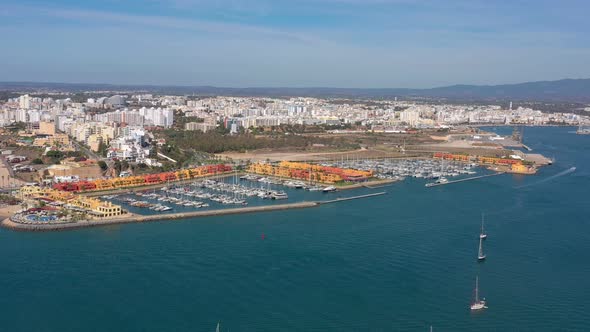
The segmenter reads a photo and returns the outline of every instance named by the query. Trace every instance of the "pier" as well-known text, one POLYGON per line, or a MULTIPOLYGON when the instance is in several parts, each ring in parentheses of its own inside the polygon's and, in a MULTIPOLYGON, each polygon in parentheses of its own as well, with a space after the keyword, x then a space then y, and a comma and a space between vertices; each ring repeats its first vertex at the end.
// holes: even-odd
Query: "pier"
POLYGON ((462 182, 479 179, 489 177, 501 175, 506 173, 504 172, 498 172, 500 173, 496 173, 478 176, 467 178, 456 180, 452 180, 445 183, 433 183, 427 187, 433 187, 445 185, 449 184, 462 182))

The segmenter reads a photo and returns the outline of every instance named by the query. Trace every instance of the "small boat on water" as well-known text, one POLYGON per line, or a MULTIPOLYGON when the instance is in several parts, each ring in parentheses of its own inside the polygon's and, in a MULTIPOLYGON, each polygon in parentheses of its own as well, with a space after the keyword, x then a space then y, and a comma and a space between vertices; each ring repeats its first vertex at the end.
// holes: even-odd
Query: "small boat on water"
POLYGON ((485 298, 481 300, 480 301, 479 297, 478 277, 476 277, 475 297, 474 300, 469 308, 473 311, 478 311, 480 310, 487 309, 485 298))
POLYGON ((323 189, 322 187, 318 186, 311 186, 306 189, 309 191, 322 191, 323 189))
POLYGON ((428 183, 424 186, 429 187, 431 187, 432 186, 445 184, 449 182, 447 178, 443 176, 439 177, 434 183, 428 183))
POLYGON ((482 213, 481 230, 480 235, 480 239, 486 239, 487 237, 487 235, 484 230, 484 214, 482 213))
POLYGON ((583 135, 590 135, 590 127, 580 124, 576 132, 576 134, 583 135))
POLYGON ((329 192, 333 192, 337 190, 338 189, 334 186, 329 186, 324 188, 321 190, 325 193, 329 192))
POLYGON ((482 261, 486 259, 486 256, 483 251, 483 242, 482 244, 483 238, 480 237, 479 245, 478 256, 478 261, 482 261))
POLYGON ((271 198, 274 200, 278 200, 287 199, 288 197, 288 196, 285 192, 281 191, 276 191, 278 192, 274 192, 271 194, 271 198))

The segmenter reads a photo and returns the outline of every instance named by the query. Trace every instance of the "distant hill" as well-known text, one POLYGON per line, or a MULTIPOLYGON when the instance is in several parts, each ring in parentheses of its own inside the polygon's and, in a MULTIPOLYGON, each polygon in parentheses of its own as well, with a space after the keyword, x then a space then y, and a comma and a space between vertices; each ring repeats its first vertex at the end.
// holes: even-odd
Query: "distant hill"
POLYGON ((550 81, 529 82, 516 84, 496 85, 485 85, 481 86, 471 85, 457 85, 417 91, 417 94, 424 96, 432 96, 459 99, 501 99, 524 100, 555 101, 576 101, 585 102, 590 101, 590 79, 562 79, 564 80, 550 81))
POLYGON ((41 90, 71 92, 98 91, 110 91, 129 92, 142 91, 154 93, 210 95, 257 96, 287 97, 292 96, 327 97, 358 98, 385 98, 402 97, 447 99, 456 101, 483 100, 543 101, 562 102, 590 102, 590 79, 565 79, 554 81, 545 81, 498 85, 457 85, 425 89, 389 88, 369 88, 365 89, 353 88, 331 88, 325 87, 291 88, 286 87, 268 88, 264 87, 254 88, 232 88, 205 86, 170 86, 136 85, 93 84, 77 83, 47 83, 25 82, 0 82, 0 90, 7 91, 37 91, 41 90))

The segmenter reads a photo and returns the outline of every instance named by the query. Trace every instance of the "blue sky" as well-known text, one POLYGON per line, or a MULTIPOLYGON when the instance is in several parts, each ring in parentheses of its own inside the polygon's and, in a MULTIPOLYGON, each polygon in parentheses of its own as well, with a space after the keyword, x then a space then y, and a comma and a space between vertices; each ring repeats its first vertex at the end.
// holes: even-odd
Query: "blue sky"
POLYGON ((176 85, 207 85, 240 87, 269 86, 307 87, 312 86, 345 87, 430 87, 454 84, 494 84, 567 78, 590 78, 590 1, 578 0, 259 0, 57 0, 53 1, 1 0, 0 8, 0 81, 28 81, 176 85))

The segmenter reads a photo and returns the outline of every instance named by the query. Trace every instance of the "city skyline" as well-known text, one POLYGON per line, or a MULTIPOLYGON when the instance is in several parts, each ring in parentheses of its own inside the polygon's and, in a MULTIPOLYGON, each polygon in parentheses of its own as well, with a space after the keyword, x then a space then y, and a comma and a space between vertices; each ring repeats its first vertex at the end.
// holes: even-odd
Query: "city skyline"
POLYGON ((49 4, 31 1, 20 2, 10 1, 0 5, 0 40, 6 47, 0 58, 4 68, 1 81, 25 81, 168 85, 210 85, 224 87, 304 87, 315 86, 361 88, 427 88, 456 84, 486 85, 590 77, 590 70, 585 64, 590 52, 587 34, 590 24, 582 18, 588 4, 580 1, 566 1, 557 5, 548 1, 526 1, 515 3, 454 0, 443 4, 433 1, 391 0, 328 0, 291 2, 258 0, 244 4, 238 1, 178 0, 159 3, 134 1, 123 4, 113 1, 79 3, 67 0, 62 0, 49 4))

